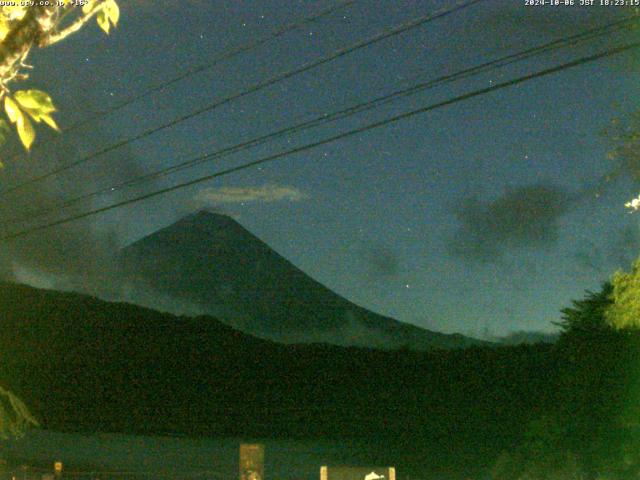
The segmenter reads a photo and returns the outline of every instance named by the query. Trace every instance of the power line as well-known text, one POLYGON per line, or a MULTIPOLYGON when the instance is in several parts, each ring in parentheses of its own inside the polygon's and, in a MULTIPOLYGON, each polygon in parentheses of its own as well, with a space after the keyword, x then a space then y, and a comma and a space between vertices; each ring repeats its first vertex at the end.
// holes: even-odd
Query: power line
POLYGON ((151 87, 146 90, 123 101, 109 108, 97 113, 66 128, 61 129, 63 133, 67 133, 115 112, 153 94, 162 91, 168 87, 189 77, 210 69, 224 61, 259 47, 307 24, 312 23, 321 18, 329 15, 339 10, 354 4, 358 0, 349 0, 342 2, 296 22, 293 22, 273 31, 269 34, 261 38, 230 49, 218 55, 210 62, 189 68, 183 73, 174 77, 167 81, 151 87))
MULTIPOLYGON (((61 129, 63 134, 71 132, 81 127, 94 122, 155 93, 159 92, 189 77, 205 71, 212 68, 226 60, 259 47, 307 24, 312 23, 321 18, 329 15, 341 9, 355 4, 358 0, 346 0, 319 12, 296 22, 293 22, 273 31, 269 34, 261 38, 227 50, 217 55, 212 61, 186 69, 184 73, 178 75, 167 81, 151 87, 113 106, 79 121, 72 125, 61 129)), ((19 159, 19 155, 14 155, 13 160, 19 159)), ((53 141, 57 142, 59 137, 53 141)))
POLYGON ((0 195, 11 193, 39 181, 44 180, 128 144, 145 138, 153 134, 171 127, 233 101, 295 76, 313 69, 366 47, 420 26, 432 21, 460 11, 484 0, 469 0, 448 9, 442 9, 386 30, 367 39, 338 50, 327 56, 274 76, 256 84, 238 93, 225 97, 195 111, 126 139, 107 146, 87 156, 67 164, 47 173, 34 177, 19 185, 0 191, 0 195))
POLYGON ((416 115, 457 103, 472 98, 515 85, 537 78, 549 75, 570 68, 592 62, 604 58, 613 56, 640 47, 640 41, 581 58, 514 79, 461 95, 417 109, 393 116, 389 118, 360 127, 305 145, 281 152, 217 172, 126 200, 61 219, 0 237, 0 240, 10 240, 49 228, 91 216, 187 187, 250 168, 288 156, 306 151, 330 143, 412 117, 416 115))
POLYGON ((6 226, 42 216, 66 208, 84 200, 133 186, 189 168, 251 148, 286 134, 295 133, 372 109, 398 99, 407 97, 437 86, 489 71, 570 45, 574 45, 625 28, 638 19, 637 14, 628 17, 535 47, 508 55, 447 75, 436 78, 329 114, 323 114, 305 122, 270 133, 214 152, 199 156, 193 159, 124 181, 118 184, 80 195, 65 201, 61 205, 27 212, 21 216, 0 222, 1 226, 6 226))
POLYGON ((297 125, 274 132, 197 158, 168 167, 159 171, 137 177, 100 191, 95 194, 107 193, 122 187, 136 185, 145 181, 156 178, 192 167, 209 160, 222 157, 263 143, 267 141, 285 134, 294 133, 326 123, 347 117, 423 91, 430 88, 508 65, 563 46, 563 44, 575 44, 607 34, 618 29, 625 28, 638 19, 637 14, 629 17, 567 37, 549 42, 543 45, 509 55, 448 75, 443 76, 364 102, 330 114, 324 114, 297 125))

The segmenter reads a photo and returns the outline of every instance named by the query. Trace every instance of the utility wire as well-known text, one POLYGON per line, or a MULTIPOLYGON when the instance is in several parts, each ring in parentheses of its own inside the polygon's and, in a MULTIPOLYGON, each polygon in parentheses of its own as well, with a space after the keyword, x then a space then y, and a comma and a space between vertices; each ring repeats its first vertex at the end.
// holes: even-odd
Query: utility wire
POLYGON ((187 187, 250 168, 343 139, 424 113, 531 80, 601 59, 613 56, 640 47, 640 42, 634 42, 565 63, 488 87, 480 89, 423 107, 400 114, 311 143, 271 155, 233 167, 129 199, 81 213, 0 237, 0 240, 10 240, 59 225, 64 224, 138 202, 187 187))
POLYGON ((571 36, 555 40, 542 45, 518 52, 453 73, 436 78, 329 114, 324 114, 299 124, 286 128, 210 153, 152 172, 129 179, 117 184, 71 198, 56 206, 26 212, 20 216, 0 222, 2 227, 39 217, 71 206, 84 200, 107 194, 172 174, 217 159, 251 148, 287 134, 292 134, 357 114, 405 97, 419 93, 434 87, 489 71, 570 45, 575 45, 628 27, 639 18, 636 14, 614 22, 590 29, 571 36))
POLYGON ((171 127, 233 101, 295 76, 313 69, 361 49, 420 26, 432 21, 460 11, 485 0, 469 0, 451 8, 438 10, 434 13, 428 14, 386 30, 367 39, 338 50, 323 58, 305 64, 300 67, 281 73, 254 85, 245 90, 218 100, 213 103, 156 127, 147 130, 134 136, 107 146, 89 155, 69 163, 47 173, 32 178, 13 187, 0 191, 0 196, 11 193, 34 183, 44 180, 133 142, 143 139, 153 134, 171 127))
POLYGON ((452 74, 446 75, 364 102, 330 114, 323 114, 300 124, 273 132, 257 138, 187 161, 166 168, 161 170, 137 177, 89 195, 94 196, 98 194, 107 193, 121 188, 135 185, 201 164, 206 161, 225 156, 264 143, 269 140, 291 133, 296 133, 319 125, 348 117, 424 91, 434 87, 498 68, 569 45, 573 45, 599 37, 630 26, 639 18, 636 14, 617 21, 535 47, 499 58, 452 74))
POLYGON ((346 7, 353 5, 357 0, 344 1, 310 16, 295 22, 290 23, 280 28, 275 30, 261 38, 230 49, 219 54, 212 61, 186 69, 183 73, 167 81, 151 87, 146 90, 127 99, 111 107, 82 120, 66 128, 61 129, 63 133, 67 133, 115 112, 153 94, 165 90, 166 88, 187 78, 210 69, 223 62, 238 55, 255 49, 290 32, 346 7))
MULTIPOLYGON (((115 105, 100 112, 96 112, 68 127, 62 127, 61 133, 68 133, 94 122, 153 94, 161 91, 187 78, 210 69, 226 60, 259 47, 307 24, 312 23, 341 9, 355 4, 358 0, 347 0, 298 21, 293 22, 273 31, 264 37, 224 51, 216 56, 209 62, 188 68, 182 73, 165 82, 152 86, 141 92, 130 97, 115 105)), ((20 155, 15 155, 14 160, 18 159, 20 155)))

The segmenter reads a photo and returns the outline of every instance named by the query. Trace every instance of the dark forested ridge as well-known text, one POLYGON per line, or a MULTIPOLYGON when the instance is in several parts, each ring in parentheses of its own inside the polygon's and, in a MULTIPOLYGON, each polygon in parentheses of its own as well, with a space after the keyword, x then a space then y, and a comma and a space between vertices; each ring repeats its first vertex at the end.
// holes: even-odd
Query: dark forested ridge
POLYGON ((559 442, 557 451, 589 451, 595 438, 605 438, 619 427, 622 395, 633 385, 627 366, 636 351, 630 336, 603 329, 565 333, 557 344, 486 347, 422 352, 403 349, 392 351, 322 345, 283 345, 245 335, 211 317, 178 317, 123 303, 108 303, 88 296, 37 289, 3 282, 0 286, 0 330, 1 380, 15 390, 32 408, 45 427, 60 430, 110 431, 218 436, 334 438, 371 437, 427 444, 474 468, 489 467, 500 451, 512 452, 517 460, 523 445, 559 442))
POLYGON ((127 304, 104 302, 87 296, 34 289, 26 286, 0 283, 0 347, 4 374, 33 407, 45 425, 55 428, 94 426, 108 430, 177 431, 221 435, 253 432, 258 435, 358 435, 370 432, 400 434, 409 430, 437 436, 486 428, 487 422, 505 433, 519 425, 514 411, 521 417, 540 398, 541 383, 548 377, 543 364, 550 346, 483 348, 425 353, 406 350, 390 351, 322 345, 283 345, 245 335, 210 317, 178 317, 127 304))

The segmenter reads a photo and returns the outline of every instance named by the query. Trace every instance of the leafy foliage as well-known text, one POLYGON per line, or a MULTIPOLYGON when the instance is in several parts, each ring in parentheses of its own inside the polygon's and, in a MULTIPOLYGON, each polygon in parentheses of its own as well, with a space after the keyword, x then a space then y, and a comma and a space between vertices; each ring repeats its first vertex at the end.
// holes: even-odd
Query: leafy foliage
POLYGON ((0 388, 0 439, 6 439, 20 436, 29 425, 37 426, 39 424, 29 411, 25 404, 15 395, 11 392, 1 387, 0 388))
POLYGON ((605 312, 612 304, 613 285, 606 281, 602 286, 600 292, 595 292, 587 291, 585 298, 572 301, 572 307, 568 307, 561 310, 562 318, 560 322, 554 323, 561 327, 564 336, 569 335, 573 336, 578 335, 595 336, 607 331, 611 328, 607 323, 605 319, 605 312))
POLYGON ((525 444, 512 453, 502 452, 491 469, 491 479, 496 480, 581 480, 586 478, 578 456, 570 452, 563 450, 553 451, 547 448, 543 451, 531 450, 525 444))
POLYGON ((456 462, 453 452, 465 451, 475 468, 484 467, 494 454, 513 441, 548 391, 545 387, 553 370, 545 363, 553 346, 481 347, 449 351, 388 351, 320 345, 282 345, 245 335, 209 317, 187 318, 164 314, 132 305, 109 303, 75 294, 39 290, 10 284, 0 284, 0 366, 4 365, 9 384, 23 393, 46 429, 127 431, 136 433, 169 432, 192 435, 227 436, 331 438, 362 437, 403 442, 403 450, 425 444, 441 463, 456 462), (8 335, 18 329, 21 335, 8 335))
POLYGON ((84 5, 82 10, 84 14, 90 14, 95 8, 100 8, 96 16, 98 25, 105 33, 109 34, 110 28, 111 25, 116 26, 119 19, 119 8, 115 0, 107 0, 101 3, 94 0, 84 5))
POLYGON ((640 110, 631 113, 628 118, 624 121, 618 118, 613 119, 610 125, 603 133, 606 138, 614 145, 607 155, 608 159, 614 162, 614 167, 611 173, 611 178, 622 175, 628 176, 635 181, 640 181, 640 110))
POLYGON ((640 462, 637 437, 628 432, 634 412, 626 412, 625 405, 633 403, 635 374, 629 368, 639 357, 632 335, 613 329, 603 317, 612 300, 610 283, 564 310, 562 339, 556 345, 477 347, 451 351, 381 351, 320 345, 280 345, 241 334, 209 317, 187 318, 168 315, 130 305, 108 303, 80 295, 39 290, 10 284, 0 284, 0 360, 17 389, 24 391, 47 428, 125 431, 141 433, 180 432, 188 435, 329 438, 358 436, 393 442, 411 438, 411 448, 425 448, 433 468, 467 467, 473 477, 488 468, 496 480, 557 480, 591 478, 636 479, 640 462), (16 340, 6 333, 22 329, 16 340))
POLYGON ((636 308, 630 291, 616 294, 616 290, 634 283, 632 278, 622 278, 620 273, 611 283, 604 283, 599 292, 587 292, 584 298, 573 302, 572 307, 563 309, 562 321, 556 324, 562 328, 562 335, 554 350, 557 368, 554 380, 546 388, 555 390, 554 398, 547 408, 540 409, 539 416, 529 424, 518 446, 502 453, 494 463, 492 473, 493 479, 567 479, 590 478, 625 479, 637 478, 640 471, 640 389, 640 336, 635 328, 620 328, 610 316, 612 310, 623 318, 634 317, 626 308, 636 308))
POLYGON ((627 273, 620 271, 615 274, 612 281, 613 287, 612 293, 613 303, 607 308, 605 316, 608 323, 617 329, 636 329, 640 328, 640 259, 633 263, 631 271, 627 273))
MULTIPOLYGON (((57 43, 80 29, 94 16, 100 28, 108 34, 111 27, 117 25, 120 15, 119 7, 115 0, 84 0, 76 3, 66 2, 59 6, 55 1, 48 5, 27 6, 18 1, 13 5, 4 5, 0 7, 0 101, 4 101, 4 109, 8 119, 15 127, 19 138, 26 150, 30 149, 36 137, 36 133, 32 121, 45 124, 55 130, 60 130, 52 115, 56 110, 49 95, 39 90, 31 89, 12 92, 10 87, 14 83, 28 79, 25 69, 33 67, 25 64, 26 59, 34 45, 41 48, 57 43)), ((5 139, 2 135, 0 143, 5 139)))
MULTIPOLYGON (((46 2, 50 5, 30 5, 26 2, 4 2, 0 9, 0 101, 4 107, 4 111, 9 122, 15 126, 20 141, 28 152, 37 136, 32 122, 45 124, 58 132, 59 128, 52 115, 57 110, 50 96, 41 90, 29 89, 12 91, 12 84, 29 79, 25 70, 32 67, 25 63, 28 55, 34 47, 46 47, 64 39, 77 31, 95 16, 99 26, 108 34, 111 26, 116 26, 119 18, 119 9, 115 0, 85 0, 81 9, 78 2, 46 2)), ((10 391, 0 387, 0 439, 19 435, 28 425, 37 425, 36 421, 22 401, 10 391)), ((4 143, 10 126, 4 119, 0 119, 0 144, 4 143)))
MULTIPOLYGON (((628 115, 623 121, 621 118, 614 118, 606 129, 602 133, 612 145, 612 149, 608 152, 607 157, 613 164, 611 170, 603 179, 606 183, 623 176, 630 179, 636 184, 640 181, 640 110, 636 110, 628 115)), ((637 197, 625 203, 625 207, 635 212, 640 211, 640 196, 637 197)))

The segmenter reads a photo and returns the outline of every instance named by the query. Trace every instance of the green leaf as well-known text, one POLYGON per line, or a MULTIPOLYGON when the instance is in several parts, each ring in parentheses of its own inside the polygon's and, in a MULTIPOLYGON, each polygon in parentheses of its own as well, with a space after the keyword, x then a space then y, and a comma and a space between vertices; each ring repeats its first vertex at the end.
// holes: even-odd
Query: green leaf
POLYGON ((17 121, 17 128, 20 139, 27 150, 29 150, 32 144, 35 139, 35 131, 29 119, 22 114, 17 121))
POLYGON ((0 39, 3 40, 9 32, 11 28, 10 23, 4 15, 0 16, 0 39))
POLYGON ((14 411, 24 422, 34 424, 32 425, 38 426, 38 422, 31 414, 26 406, 16 395, 10 394, 9 399, 11 405, 14 411))
POLYGON ((21 436, 30 425, 38 426, 38 422, 29 411, 25 404, 17 397, 14 394, 0 386, 0 438, 5 439, 15 438, 21 436))
POLYGON ((9 96, 5 96, 5 110, 9 119, 12 123, 16 123, 23 115, 20 109, 16 103, 9 96))
POLYGON ((11 122, 16 124, 19 137, 26 149, 29 150, 35 138, 35 132, 30 121, 23 113, 16 102, 7 95, 5 98, 5 110, 11 122))
POLYGON ((46 114, 42 114, 40 118, 45 123, 50 127, 55 130, 59 132, 60 132, 60 129, 55 121, 50 115, 46 114))
POLYGON ((107 16, 109 20, 110 20, 114 27, 118 25, 117 24, 119 19, 120 13, 119 7, 115 0, 107 0, 106 5, 104 8, 107 16))
POLYGON ((86 15, 92 11, 95 5, 95 1, 89 1, 83 5, 82 8, 82 13, 86 15))
POLYGON ((17 102, 24 108, 28 110, 34 110, 41 113, 50 113, 56 111, 51 98, 48 94, 42 91, 31 89, 33 90, 23 90, 15 92, 14 97, 17 102))
POLYGON ((18 104, 24 112, 28 113, 35 122, 39 123, 43 121, 52 128, 59 132, 59 128, 50 114, 56 110, 50 97, 47 93, 37 90, 24 90, 22 91, 15 92, 14 97, 18 104))
MULTIPOLYGON (((97 8, 101 8, 101 10, 97 13, 96 18, 98 24, 102 30, 109 34, 110 29, 111 25, 117 26, 118 21, 120 16, 120 12, 118 4, 115 0, 105 0, 103 3, 99 4, 97 8)), ((88 10, 91 11, 94 7, 88 10)))
POLYGON ((109 33, 110 25, 109 18, 105 10, 101 10, 97 15, 97 22, 101 29, 107 33, 108 35, 109 33))

